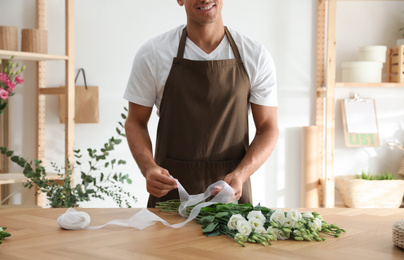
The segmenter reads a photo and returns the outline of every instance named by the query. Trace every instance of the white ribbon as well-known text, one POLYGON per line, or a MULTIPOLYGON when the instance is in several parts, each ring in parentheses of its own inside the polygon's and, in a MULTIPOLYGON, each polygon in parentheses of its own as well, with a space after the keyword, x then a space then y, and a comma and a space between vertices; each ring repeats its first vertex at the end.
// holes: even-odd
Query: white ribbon
POLYGON ((166 221, 155 214, 146 209, 141 210, 128 219, 118 219, 112 220, 105 224, 100 226, 89 226, 90 222, 90 217, 87 213, 78 211, 72 208, 70 208, 58 218, 57 222, 60 227, 71 230, 86 229, 99 229, 111 224, 116 225, 132 227, 141 230, 149 226, 153 225, 157 222, 161 222, 165 225, 174 228, 180 228, 197 217, 202 207, 206 207, 216 203, 231 203, 234 197, 234 191, 225 181, 217 181, 209 186, 204 193, 190 196, 180 183, 176 180, 181 203, 179 209, 179 214, 184 217, 189 217, 183 222, 171 225, 166 221), (212 195, 212 191, 216 188, 221 188, 220 192, 208 202, 203 202, 212 195), (188 216, 186 211, 187 207, 193 206, 199 204, 193 208, 188 216))

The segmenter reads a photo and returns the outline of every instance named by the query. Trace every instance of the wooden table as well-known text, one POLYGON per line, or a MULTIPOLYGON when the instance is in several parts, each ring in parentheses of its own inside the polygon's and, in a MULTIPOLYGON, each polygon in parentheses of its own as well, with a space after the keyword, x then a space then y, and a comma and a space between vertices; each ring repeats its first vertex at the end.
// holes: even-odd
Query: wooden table
MULTIPOLYGON (((339 225, 347 230, 340 238, 328 237, 326 241, 322 242, 290 241, 275 241, 269 246, 264 246, 248 243, 244 249, 227 236, 211 237, 206 237, 202 234, 200 225, 192 221, 180 229, 169 228, 159 223, 140 231, 132 228, 110 225, 98 230, 83 230, 71 231, 60 229, 56 222, 57 218, 67 209, 42 209, 0 208, 0 226, 7 226, 12 236, 6 239, 0 247, 0 259, 88 259, 241 259, 245 260, 268 259, 370 259, 386 260, 391 259, 404 259, 404 251, 392 244, 392 227, 393 223, 404 218, 404 209, 348 209, 344 208, 324 209, 314 209, 322 215, 326 222, 339 225)), ((88 213, 91 218, 91 225, 101 225, 113 219, 124 219, 129 218, 140 209, 78 209, 88 213)), ((171 223, 180 223, 184 219, 176 214, 155 212, 171 223)), ((302 213, 308 210, 300 209, 302 213)))

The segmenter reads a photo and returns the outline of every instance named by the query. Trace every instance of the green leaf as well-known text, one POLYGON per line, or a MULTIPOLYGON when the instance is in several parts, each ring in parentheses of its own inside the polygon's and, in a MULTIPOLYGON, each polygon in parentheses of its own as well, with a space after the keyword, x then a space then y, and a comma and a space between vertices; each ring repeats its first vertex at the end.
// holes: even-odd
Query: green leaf
POLYGON ((218 213, 217 213, 215 217, 218 218, 225 217, 223 216, 228 216, 229 214, 229 212, 220 212, 218 213))
MULTIPOLYGON (((213 222, 211 223, 205 228, 203 230, 204 233, 209 233, 215 230, 215 229, 218 225, 220 223, 216 222, 213 222)), ((220 234, 220 231, 219 232, 220 234)))
POLYGON ((121 116, 124 120, 125 119, 127 118, 125 114, 122 113, 121 116))
POLYGON ((203 234, 205 234, 205 236, 210 237, 217 236, 221 235, 221 232, 219 230, 215 230, 211 232, 207 232, 203 234))
POLYGON ((207 225, 211 224, 214 220, 215 218, 215 216, 206 216, 202 218, 201 217, 200 221, 202 224, 207 225))

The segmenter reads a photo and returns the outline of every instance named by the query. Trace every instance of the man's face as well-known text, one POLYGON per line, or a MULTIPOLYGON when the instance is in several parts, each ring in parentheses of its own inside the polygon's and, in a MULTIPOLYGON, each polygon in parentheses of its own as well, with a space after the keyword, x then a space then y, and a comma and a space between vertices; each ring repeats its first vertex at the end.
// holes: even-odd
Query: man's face
POLYGON ((223 5, 223 0, 176 0, 180 6, 185 6, 185 8, 187 15, 188 22, 195 23, 199 25, 204 25, 211 24, 217 21, 222 18, 221 13, 223 5))

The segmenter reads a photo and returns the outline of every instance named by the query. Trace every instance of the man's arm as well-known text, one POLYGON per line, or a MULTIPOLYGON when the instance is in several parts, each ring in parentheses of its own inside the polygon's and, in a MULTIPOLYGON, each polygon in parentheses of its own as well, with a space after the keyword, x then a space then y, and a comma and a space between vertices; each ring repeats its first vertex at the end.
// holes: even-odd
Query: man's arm
POLYGON ((242 194, 242 187, 244 182, 264 163, 271 154, 275 146, 279 133, 277 121, 277 107, 262 106, 251 103, 251 107, 254 121, 256 128, 256 134, 244 157, 237 168, 232 172, 226 176, 224 180, 235 190, 235 199, 239 199, 242 194))
POLYGON ((147 126, 152 111, 152 107, 146 107, 129 102, 129 110, 127 119, 125 123, 125 129, 128 142, 132 154, 142 173, 146 179, 147 185, 147 191, 151 194, 157 197, 161 197, 165 195, 173 189, 177 188, 175 180, 171 178, 169 172, 165 169, 158 166, 155 162, 153 158, 152 145, 147 126))

